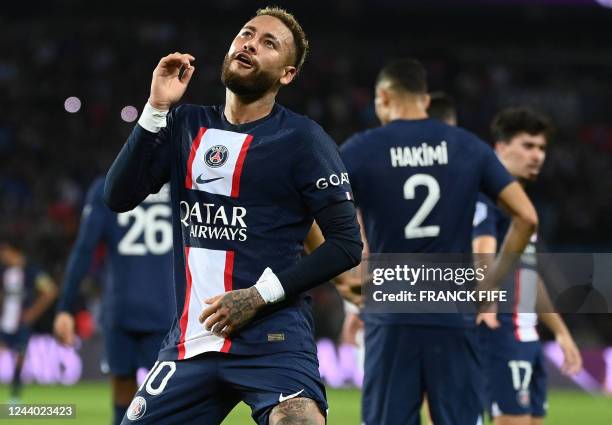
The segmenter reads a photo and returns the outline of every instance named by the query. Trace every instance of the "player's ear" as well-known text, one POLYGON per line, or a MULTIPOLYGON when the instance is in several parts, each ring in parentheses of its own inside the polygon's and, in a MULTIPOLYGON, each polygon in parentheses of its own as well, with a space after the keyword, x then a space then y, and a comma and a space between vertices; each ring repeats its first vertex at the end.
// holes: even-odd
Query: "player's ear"
POLYGON ((388 90, 380 86, 376 86, 375 102, 381 106, 386 107, 389 105, 390 101, 390 94, 388 90))
POLYGON ((297 68, 293 66, 285 66, 283 70, 283 74, 280 79, 280 84, 284 86, 289 84, 295 77, 297 73, 297 68))
POLYGON ((503 155, 506 149, 508 144, 504 141, 500 140, 497 140, 494 145, 494 149, 498 154, 503 155))
POLYGON ((431 100, 431 96, 428 94, 424 94, 422 98, 423 100, 424 109, 427 110, 429 107, 431 100))

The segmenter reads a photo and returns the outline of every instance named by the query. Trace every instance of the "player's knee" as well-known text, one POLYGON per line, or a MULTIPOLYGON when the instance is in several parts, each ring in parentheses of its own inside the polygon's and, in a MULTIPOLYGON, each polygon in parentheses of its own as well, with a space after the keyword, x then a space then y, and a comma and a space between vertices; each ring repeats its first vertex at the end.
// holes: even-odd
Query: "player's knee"
POLYGON ((325 420, 317 404, 314 400, 306 398, 295 398, 283 402, 276 406, 270 414, 269 425, 325 425, 325 420))

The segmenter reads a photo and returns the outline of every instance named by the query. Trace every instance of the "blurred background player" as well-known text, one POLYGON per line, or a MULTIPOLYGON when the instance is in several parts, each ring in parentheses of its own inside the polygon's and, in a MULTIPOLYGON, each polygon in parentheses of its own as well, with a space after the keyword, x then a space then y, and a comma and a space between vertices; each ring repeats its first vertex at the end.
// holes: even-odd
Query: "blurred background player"
POLYGON ((457 119, 457 114, 454 100, 445 92, 438 91, 430 93, 430 102, 427 111, 428 118, 437 119, 451 126, 456 126, 458 122, 457 119))
MULTIPOLYGON (((430 92, 430 102, 427 111, 428 118, 439 120, 451 126, 457 126, 458 122, 457 117, 457 113, 454 101, 451 96, 444 92, 440 91, 430 92)), ((427 421, 431 425, 433 424, 429 410, 426 395, 424 395, 423 412, 427 421)))
MULTIPOLYGON (((358 307, 361 303, 361 296, 356 294, 353 289, 357 286, 361 286, 361 270, 355 270, 357 271, 344 273, 333 280, 339 292, 345 298, 344 307, 345 317, 342 330, 342 342, 357 346, 358 365, 362 369, 364 364, 363 323, 359 316, 359 309, 358 307)), ((439 120, 449 125, 453 126, 457 126, 457 114, 454 101, 447 93, 440 91, 429 93, 430 101, 427 111, 428 118, 439 120)), ((312 251, 311 245, 318 246, 324 241, 319 230, 315 223, 308 237, 306 247, 312 251)), ((424 399, 423 408, 426 419, 432 424, 425 394, 424 399)), ((367 253, 366 237, 361 227, 364 244, 364 253, 367 253)))
MULTIPOLYGON (((480 190, 485 191, 511 212, 512 226, 502 250, 506 252, 522 252, 537 225, 535 210, 520 185, 514 181, 485 143, 469 132, 426 117, 429 101, 425 70, 417 60, 405 59, 391 62, 380 71, 376 84, 375 108, 382 127, 354 135, 341 148, 341 154, 350 176, 371 253, 471 253, 471 238, 474 207, 480 190), (438 153, 425 160, 416 153, 420 149, 430 149, 438 153)), ((399 314, 364 314, 366 355, 362 405, 363 422, 367 425, 418 424, 423 394, 427 393, 432 417, 436 425, 455 424, 477 424, 481 411, 481 387, 474 314, 399 314)))
MULTIPOLYGON (((534 233, 525 251, 526 256, 520 267, 507 281, 513 299, 514 313, 485 313, 478 316, 485 324, 480 329, 483 339, 483 349, 485 360, 487 403, 496 425, 534 425, 541 424, 546 413, 546 377, 542 350, 536 326, 539 319, 552 332, 564 355, 563 373, 575 375, 581 368, 581 356, 570 333, 559 314, 554 312, 543 283, 535 268, 535 244, 538 236, 534 233)), ((495 143, 495 151, 505 168, 523 185, 537 178, 544 162, 551 130, 548 119, 525 107, 503 109, 493 120, 491 130, 495 143)), ((475 253, 496 254, 510 225, 510 217, 493 203, 486 195, 480 194, 474 219, 474 231, 473 248, 475 253)))
POLYGON ((170 195, 168 186, 163 186, 159 192, 148 197, 131 211, 119 214, 112 212, 102 201, 104 178, 100 177, 93 182, 88 192, 83 212, 78 236, 68 261, 54 325, 55 334, 61 343, 69 345, 74 344, 75 333, 73 311, 81 283, 90 270, 96 249, 103 242, 106 248, 106 279, 103 298, 102 327, 105 343, 106 356, 111 376, 114 410, 114 424, 120 422, 137 389, 136 371, 140 368, 149 369, 153 366, 162 341, 171 326, 175 312, 172 279, 172 240, 170 195))
POLYGON ((5 348, 15 353, 16 357, 10 393, 11 403, 18 403, 20 398, 22 385, 21 374, 32 326, 51 305, 57 296, 57 287, 50 276, 27 258, 23 244, 24 235, 18 235, 12 231, 0 234, 0 277, 2 281, 0 287, 0 349, 5 348))

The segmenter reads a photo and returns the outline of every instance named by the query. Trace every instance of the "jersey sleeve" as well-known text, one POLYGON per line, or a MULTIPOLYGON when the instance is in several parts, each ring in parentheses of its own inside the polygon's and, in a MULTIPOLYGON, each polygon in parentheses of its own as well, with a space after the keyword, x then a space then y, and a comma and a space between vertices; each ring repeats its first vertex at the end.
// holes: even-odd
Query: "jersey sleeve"
POLYGON ((110 213, 102 198, 104 183, 104 179, 98 179, 92 185, 88 192, 85 205, 83 209, 79 231, 75 244, 71 251, 65 273, 60 297, 57 309, 59 311, 72 311, 76 297, 77 297, 80 285, 90 268, 94 252, 98 244, 103 239, 105 219, 110 213))
POLYGON ((482 154, 483 167, 482 168, 483 172, 481 176, 481 189, 483 193, 493 200, 497 200, 499 193, 509 184, 515 180, 513 178, 499 160, 493 150, 488 147, 484 142, 479 141, 482 154))
POLYGON ((496 213, 493 205, 487 197, 480 193, 476 204, 475 213, 473 221, 473 227, 472 238, 474 239, 480 236, 491 236, 497 239, 496 213))
POLYGON ((137 206, 151 193, 157 193, 162 186, 169 181, 171 172, 171 147, 172 129, 180 106, 167 115, 167 126, 163 128, 157 133, 148 132, 137 123, 120 152, 111 166, 108 173, 104 190, 104 201, 113 211, 122 212, 130 210, 137 206))
POLYGON ((359 136, 357 135, 353 135, 342 144, 340 148, 340 152, 341 158, 347 170, 351 183, 352 188, 355 195, 355 202, 358 207, 360 188, 358 179, 360 162, 358 155, 357 143, 359 136))
POLYGON ((297 163, 294 169, 294 178, 299 192, 309 211, 313 215, 326 206, 348 200, 352 201, 353 197, 348 175, 340 157, 337 146, 333 140, 317 125, 313 123, 305 133, 296 161, 297 163))

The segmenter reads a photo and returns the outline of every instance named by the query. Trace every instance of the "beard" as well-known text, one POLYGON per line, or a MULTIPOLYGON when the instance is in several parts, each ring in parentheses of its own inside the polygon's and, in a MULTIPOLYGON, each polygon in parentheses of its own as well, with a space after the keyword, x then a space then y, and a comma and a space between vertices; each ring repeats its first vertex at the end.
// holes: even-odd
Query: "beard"
POLYGON ((230 70, 231 61, 230 56, 226 54, 223 61, 221 73, 221 80, 225 87, 237 95, 254 99, 260 98, 278 84, 278 78, 270 72, 264 70, 254 65, 254 67, 248 75, 244 76, 234 71, 230 70))

